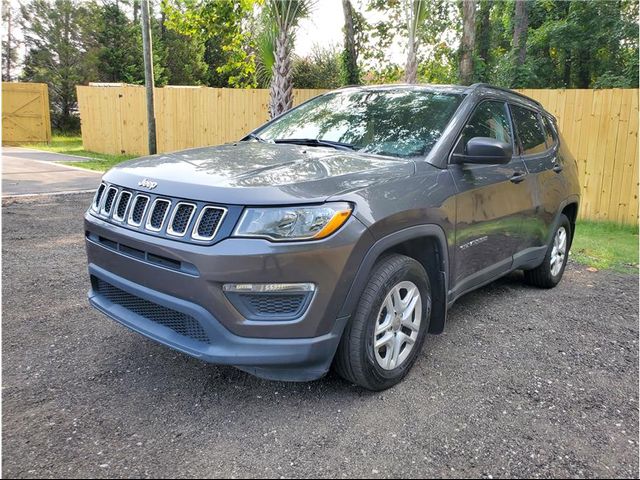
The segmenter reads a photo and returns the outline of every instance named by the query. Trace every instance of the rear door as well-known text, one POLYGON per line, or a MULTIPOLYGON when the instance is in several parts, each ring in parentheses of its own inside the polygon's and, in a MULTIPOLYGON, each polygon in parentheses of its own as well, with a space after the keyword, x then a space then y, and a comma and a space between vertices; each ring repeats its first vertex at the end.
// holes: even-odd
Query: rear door
POLYGON ((520 158, 525 165, 529 175, 526 182, 533 195, 533 208, 523 219, 523 242, 521 250, 533 253, 536 248, 541 251, 542 247, 546 247, 562 197, 563 188, 561 172, 562 168, 558 163, 558 150, 559 146, 557 133, 549 118, 531 109, 516 105, 510 105, 516 132, 516 137, 520 158))
MULTIPOLYGON (((514 254, 521 249, 523 243, 522 232, 523 213, 533 209, 531 193, 526 185, 527 173, 523 160, 516 153, 510 163, 504 165, 450 164, 449 168, 457 187, 456 204, 456 227, 452 283, 455 296, 510 270, 514 254)), ((485 100, 476 107, 458 140, 454 152, 464 154, 467 142, 473 137, 490 137, 514 145, 514 135, 507 104, 499 100, 485 100)))

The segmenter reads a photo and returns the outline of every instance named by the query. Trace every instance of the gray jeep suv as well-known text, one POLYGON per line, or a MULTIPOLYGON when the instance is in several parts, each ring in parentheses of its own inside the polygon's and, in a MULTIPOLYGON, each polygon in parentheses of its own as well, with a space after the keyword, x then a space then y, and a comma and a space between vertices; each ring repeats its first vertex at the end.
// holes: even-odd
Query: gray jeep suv
POLYGON ((237 143, 145 157, 122 164, 106 173, 84 220, 91 286, 89 300, 94 307, 126 326, 156 341, 208 362, 231 365, 266 379, 309 381, 323 376, 332 364, 342 377, 371 390, 382 390, 399 382, 415 362, 427 334, 443 332, 448 309, 460 296, 516 269, 524 270, 524 281, 539 287, 554 287, 563 275, 578 210, 579 192, 576 162, 566 148, 555 121, 537 102, 514 92, 480 84, 469 87, 399 86, 349 87, 321 95, 267 123, 237 143))

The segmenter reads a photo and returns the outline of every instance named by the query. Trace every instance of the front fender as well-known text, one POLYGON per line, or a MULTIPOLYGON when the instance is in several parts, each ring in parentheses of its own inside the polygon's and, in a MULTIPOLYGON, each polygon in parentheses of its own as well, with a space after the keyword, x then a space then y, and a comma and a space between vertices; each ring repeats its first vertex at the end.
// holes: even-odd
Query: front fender
POLYGON ((429 271, 432 288, 432 313, 429 328, 429 333, 442 333, 446 321, 449 263, 447 241, 444 230, 440 226, 433 224, 427 224, 413 226, 387 235, 376 241, 366 253, 359 267, 354 280, 349 290, 339 315, 352 315, 356 309, 360 298, 370 278, 371 272, 376 262, 382 254, 408 241, 423 238, 433 239, 436 243, 439 254, 437 261, 437 271, 429 271))

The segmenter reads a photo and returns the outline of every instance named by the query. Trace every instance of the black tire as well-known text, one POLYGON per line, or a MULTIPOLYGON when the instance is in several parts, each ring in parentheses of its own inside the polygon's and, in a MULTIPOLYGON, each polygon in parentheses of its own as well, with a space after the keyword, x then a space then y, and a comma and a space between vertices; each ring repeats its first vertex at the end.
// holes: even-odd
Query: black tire
POLYGON ((561 214, 559 223, 554 232, 545 257, 541 265, 533 269, 524 271, 524 278, 526 283, 530 285, 542 288, 552 288, 556 286, 562 278, 566 265, 569 253, 569 248, 571 243, 572 233, 570 221, 564 214, 561 214), (554 276, 550 263, 554 245, 554 240, 558 232, 563 226, 567 234, 566 243, 566 249, 560 270, 554 276))
POLYGON ((373 391, 385 390, 399 383, 412 367, 420 351, 425 339, 431 314, 431 290, 428 276, 422 265, 412 258, 397 254, 392 254, 381 258, 374 266, 369 282, 363 292, 354 315, 346 327, 337 351, 334 366, 338 374, 346 380, 373 391), (381 367, 376 359, 373 345, 375 328, 378 322, 378 315, 389 292, 402 281, 412 281, 420 293, 422 304, 422 316, 415 343, 405 360, 395 368, 386 370, 381 367))

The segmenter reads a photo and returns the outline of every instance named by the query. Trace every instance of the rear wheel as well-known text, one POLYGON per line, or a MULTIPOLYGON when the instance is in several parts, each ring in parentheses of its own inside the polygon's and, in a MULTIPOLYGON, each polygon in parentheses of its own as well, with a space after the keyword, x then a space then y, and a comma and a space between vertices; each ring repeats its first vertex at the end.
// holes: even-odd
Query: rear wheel
POLYGON ((561 214, 559 223, 553 236, 552 241, 547 250, 545 258, 542 264, 536 268, 524 272, 526 283, 535 286, 543 288, 551 288, 556 286, 560 281, 564 272, 568 258, 571 235, 571 225, 568 218, 563 214, 561 214))
POLYGON ((344 333, 336 355, 335 368, 342 377, 351 382, 371 390, 384 390, 400 382, 413 365, 419 353, 427 332, 431 309, 431 297, 429 280, 426 272, 420 263, 409 257, 394 254, 382 258, 374 267, 370 280, 363 293, 354 316, 348 325, 344 333))

